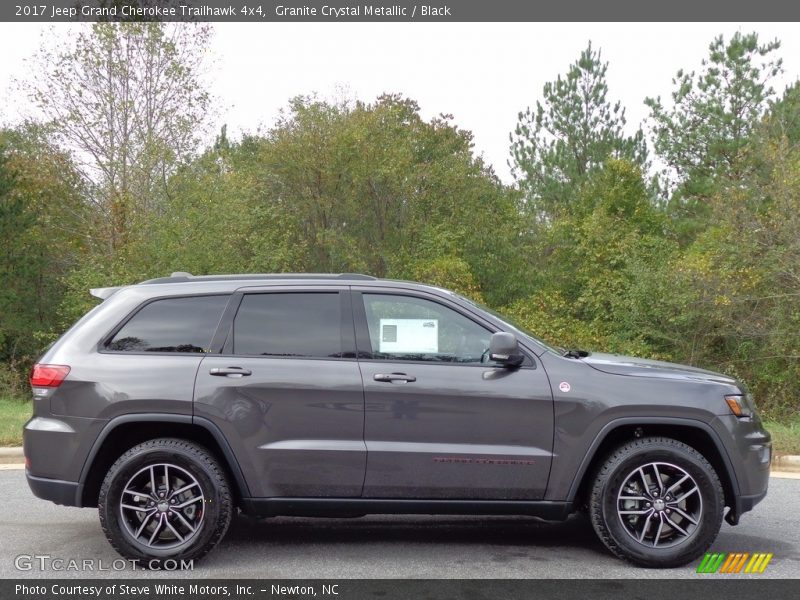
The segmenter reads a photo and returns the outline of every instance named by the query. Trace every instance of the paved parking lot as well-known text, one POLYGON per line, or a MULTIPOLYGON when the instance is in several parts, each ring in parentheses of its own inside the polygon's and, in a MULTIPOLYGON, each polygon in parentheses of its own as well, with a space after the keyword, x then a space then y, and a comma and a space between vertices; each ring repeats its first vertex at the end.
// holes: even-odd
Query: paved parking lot
MULTIPOLYGON (((471 517, 373 516, 356 519, 282 518, 258 521, 242 517, 236 519, 226 538, 214 552, 197 565, 191 577, 242 578, 648 578, 699 577, 692 566, 668 570, 647 570, 633 567, 609 555, 596 538, 587 520, 576 516, 563 523, 550 523, 527 517, 471 517)), ((108 569, 118 557, 102 535, 95 510, 59 507, 31 496, 21 470, 0 470, 0 496, 4 505, 0 518, 0 577, 176 577, 177 573, 163 574, 141 571, 83 573, 72 571, 38 570, 18 571, 14 559, 21 555, 48 555, 55 558, 101 561, 108 569)), ((735 528, 725 524, 712 550, 723 552, 774 552, 774 557, 764 574, 755 577, 797 577, 800 567, 800 479, 771 479, 768 497, 735 528)))

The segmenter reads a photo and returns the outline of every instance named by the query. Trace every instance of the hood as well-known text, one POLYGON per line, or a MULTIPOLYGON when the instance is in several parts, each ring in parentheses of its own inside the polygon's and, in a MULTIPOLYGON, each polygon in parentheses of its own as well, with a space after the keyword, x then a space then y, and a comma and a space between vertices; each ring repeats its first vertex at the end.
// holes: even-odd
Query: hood
POLYGON ((592 353, 580 360, 597 370, 610 374, 632 376, 690 380, 711 382, 739 386, 738 382, 734 378, 718 373, 690 366, 661 361, 645 359, 627 356, 601 353, 592 353))

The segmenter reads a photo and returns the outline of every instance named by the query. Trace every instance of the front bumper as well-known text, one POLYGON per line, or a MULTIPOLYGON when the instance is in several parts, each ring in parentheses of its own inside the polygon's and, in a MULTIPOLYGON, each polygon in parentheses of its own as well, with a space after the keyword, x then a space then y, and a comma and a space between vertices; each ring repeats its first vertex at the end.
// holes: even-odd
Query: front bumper
POLYGON ((53 502, 60 505, 71 506, 81 506, 80 500, 82 495, 82 485, 77 482, 73 482, 33 476, 26 471, 26 479, 31 490, 36 497, 53 502))
POLYGON ((766 495, 768 489, 772 452, 772 443, 770 434, 763 427, 759 418, 740 419, 732 415, 718 416, 714 423, 718 432, 724 443, 732 463, 735 478, 729 510, 725 516, 725 520, 732 525, 738 524, 741 515, 753 509, 766 495))
POLYGON ((767 489, 764 489, 764 491, 754 495, 736 496, 734 504, 725 515, 726 522, 733 526, 737 525, 742 514, 751 510, 766 496, 767 489))
POLYGON ((759 419, 740 419, 732 415, 716 416, 711 424, 721 439, 734 466, 739 487, 739 493, 746 496, 755 496, 766 490, 767 486, 772 455, 772 443, 770 434, 764 429, 759 419))

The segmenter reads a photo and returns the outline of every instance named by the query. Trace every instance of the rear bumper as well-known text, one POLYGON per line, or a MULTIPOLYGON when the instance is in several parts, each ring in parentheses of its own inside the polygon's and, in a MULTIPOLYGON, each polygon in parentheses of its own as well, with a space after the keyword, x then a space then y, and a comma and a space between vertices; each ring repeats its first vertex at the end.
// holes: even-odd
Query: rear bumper
POLYGON ((26 478, 29 486, 32 492, 36 497, 53 502, 60 505, 71 506, 82 506, 80 502, 82 487, 78 482, 73 482, 32 476, 26 470, 26 478))

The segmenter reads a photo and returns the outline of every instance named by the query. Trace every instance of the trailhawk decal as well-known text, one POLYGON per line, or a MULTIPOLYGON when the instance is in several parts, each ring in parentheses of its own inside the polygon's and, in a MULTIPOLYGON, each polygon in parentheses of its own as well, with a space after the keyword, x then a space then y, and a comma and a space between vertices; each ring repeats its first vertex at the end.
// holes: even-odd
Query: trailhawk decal
POLYGON ((444 457, 434 457, 432 462, 441 463, 477 464, 494 465, 532 465, 536 464, 536 460, 518 459, 503 459, 481 458, 444 457))

